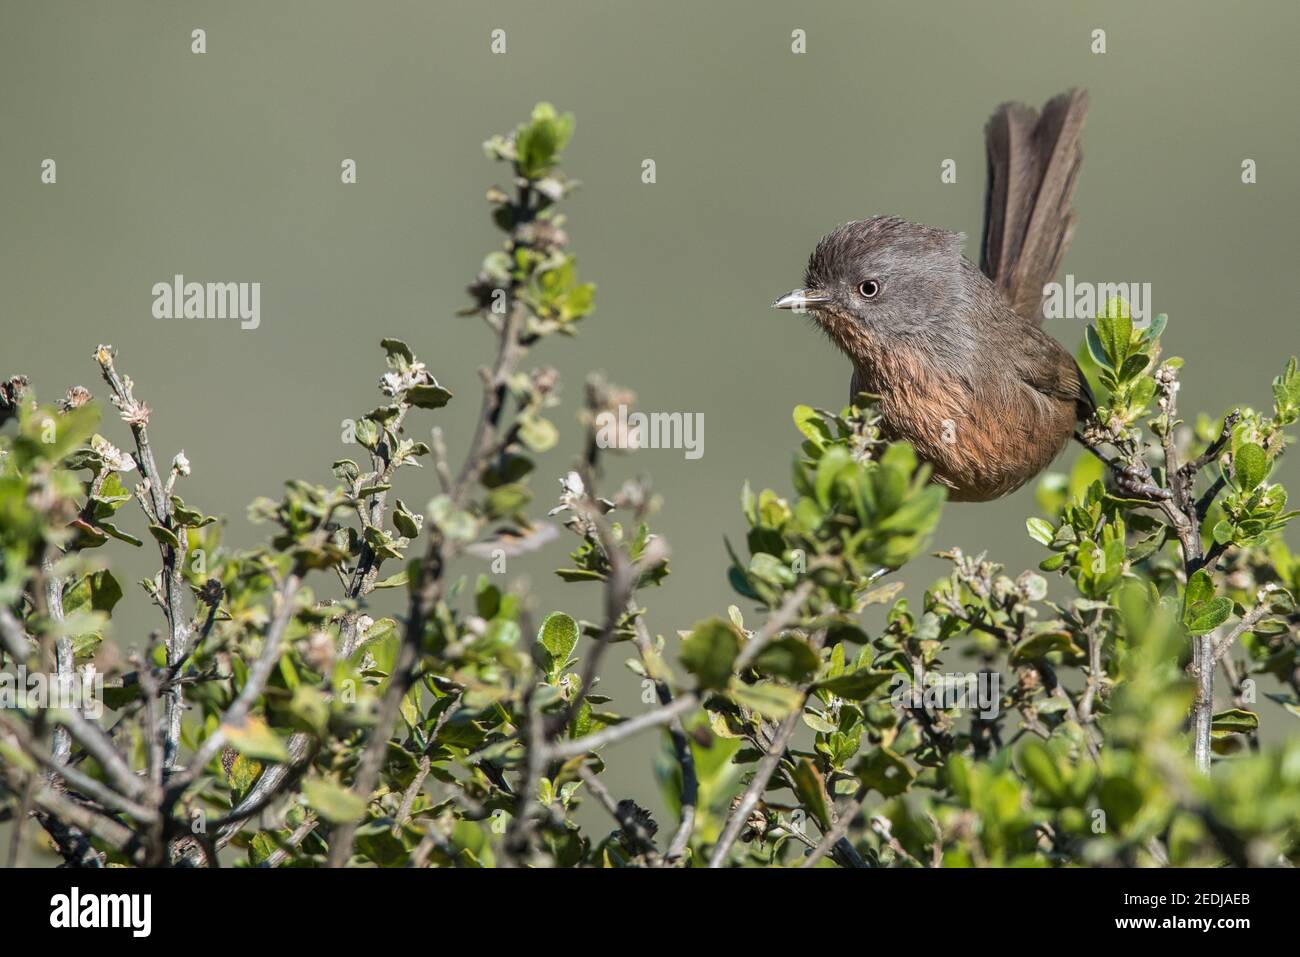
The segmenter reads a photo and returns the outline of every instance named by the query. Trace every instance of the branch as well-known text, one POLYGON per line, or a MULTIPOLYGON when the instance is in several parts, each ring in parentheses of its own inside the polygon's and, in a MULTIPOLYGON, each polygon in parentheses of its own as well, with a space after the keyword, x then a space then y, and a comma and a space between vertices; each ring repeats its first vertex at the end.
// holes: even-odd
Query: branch
POLYGON ((285 577, 278 594, 279 603, 265 637, 261 653, 249 671, 248 677, 239 694, 223 716, 217 729, 206 738, 192 759, 189 768, 175 777, 169 790, 173 799, 200 775, 205 767, 224 747, 228 739, 227 727, 242 727, 281 656, 283 636, 293 616, 293 601, 301 583, 299 575, 294 571, 285 577))
POLYGON ((1254 628, 1272 610, 1267 596, 1277 588, 1272 582, 1263 586, 1258 594, 1256 606, 1247 613, 1229 633, 1214 640, 1212 646, 1211 670, 1218 663, 1240 637, 1254 628))
POLYGON ((759 655, 769 642, 776 638, 798 615, 800 609, 813 590, 813 582, 804 581, 788 594, 780 606, 767 619, 763 625, 742 648, 735 661, 733 670, 738 674, 743 673, 759 655))
POLYGON ((658 857, 658 851, 651 833, 636 816, 635 805, 631 802, 616 802, 604 785, 586 765, 578 767, 578 774, 594 797, 617 822, 621 830, 633 844, 637 851, 652 860, 658 857))
POLYGON ((714 847, 708 863, 709 868, 719 868, 725 863, 729 852, 783 756, 788 743, 802 719, 803 701, 784 719, 770 745, 767 753, 761 760, 749 785, 739 802, 732 810, 723 832, 714 847))
MULTIPOLYGON (((352 792, 368 802, 374 790, 403 699, 413 682, 427 617, 442 598, 444 570, 456 553, 456 547, 431 527, 428 546, 410 588, 411 600, 402 641, 376 725, 372 730, 360 763, 352 792)), ((524 326, 525 306, 515 301, 501 330, 495 368, 484 373, 485 387, 479 417, 470 451, 450 496, 454 505, 460 508, 479 480, 498 444, 499 426, 507 395, 508 382, 525 350, 520 341, 524 326)), ((341 868, 351 856, 357 825, 353 822, 337 826, 331 836, 328 866, 341 868)), ((530 190, 521 186, 521 204, 526 208, 530 190)))
MULTIPOLYGON (((150 413, 148 406, 134 398, 131 378, 120 376, 114 367, 114 353, 111 346, 100 345, 94 355, 113 394, 113 402, 123 420, 129 425, 136 445, 138 465, 144 478, 145 495, 139 497, 149 520, 176 535, 180 548, 158 541, 163 565, 160 577, 164 594, 164 606, 168 623, 167 648, 167 664, 173 667, 185 657, 189 638, 188 619, 184 609, 182 567, 187 541, 186 528, 174 526, 169 486, 165 484, 156 464, 147 429, 150 413)), ((164 704, 164 780, 168 776, 178 757, 183 709, 182 690, 178 684, 168 688, 164 704)))
MULTIPOLYGON (((847 801, 845 805, 838 811, 836 821, 832 827, 824 833, 819 843, 805 858, 800 864, 800 868, 813 868, 827 854, 831 852, 844 840, 853 820, 861 810, 869 791, 863 787, 860 793, 847 801)), ((865 861, 855 866, 865 866, 865 861)))
POLYGON ((688 692, 669 703, 620 723, 582 737, 554 743, 545 748, 545 761, 566 760, 623 740, 645 729, 670 723, 674 719, 686 714, 699 705, 699 696, 693 692, 688 692))

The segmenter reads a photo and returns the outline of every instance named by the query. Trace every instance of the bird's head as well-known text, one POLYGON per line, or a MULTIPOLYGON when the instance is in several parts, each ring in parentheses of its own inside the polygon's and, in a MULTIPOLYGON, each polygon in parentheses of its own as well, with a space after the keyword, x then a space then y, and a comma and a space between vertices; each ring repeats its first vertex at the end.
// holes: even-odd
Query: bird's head
POLYGON ((863 336, 882 343, 905 339, 915 341, 943 334, 962 313, 960 307, 966 292, 962 252, 963 234, 920 225, 889 215, 844 224, 822 238, 808 261, 803 286, 775 300, 774 308, 808 313, 852 359, 858 354, 863 336))

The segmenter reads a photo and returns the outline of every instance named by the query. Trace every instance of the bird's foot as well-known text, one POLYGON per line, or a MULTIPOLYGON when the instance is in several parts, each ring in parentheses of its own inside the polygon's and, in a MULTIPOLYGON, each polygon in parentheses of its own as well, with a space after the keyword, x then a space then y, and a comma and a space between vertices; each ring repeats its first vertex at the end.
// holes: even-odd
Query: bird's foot
POLYGON ((1136 498, 1157 502, 1172 500, 1172 492, 1155 484, 1148 468, 1110 462, 1110 466, 1116 482, 1116 490, 1127 497, 1136 498))
POLYGON ((1115 482, 1114 489, 1125 497, 1149 501, 1157 503, 1171 500, 1173 496, 1170 490, 1156 485, 1149 466, 1143 464, 1139 465, 1127 464, 1108 456, 1082 433, 1076 432, 1074 437, 1110 469, 1115 482))

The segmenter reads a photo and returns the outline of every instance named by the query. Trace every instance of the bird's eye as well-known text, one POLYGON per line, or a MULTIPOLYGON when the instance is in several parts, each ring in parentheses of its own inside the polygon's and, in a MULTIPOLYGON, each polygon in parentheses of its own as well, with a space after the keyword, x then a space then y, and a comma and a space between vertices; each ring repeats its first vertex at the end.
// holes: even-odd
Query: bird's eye
POLYGON ((880 284, 875 280, 865 280, 858 286, 858 291, 861 296, 866 299, 872 299, 877 295, 880 289, 880 284))

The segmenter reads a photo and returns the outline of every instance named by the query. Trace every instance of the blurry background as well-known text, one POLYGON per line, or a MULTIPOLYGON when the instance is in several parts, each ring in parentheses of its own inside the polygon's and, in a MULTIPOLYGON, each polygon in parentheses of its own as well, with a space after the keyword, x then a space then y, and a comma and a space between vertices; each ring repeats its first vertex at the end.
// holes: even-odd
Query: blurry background
MULTIPOLYGON (((798 284, 815 240, 838 222, 884 212, 969 233, 968 255, 978 258, 984 187, 983 121, 1001 100, 1037 103, 1074 85, 1093 95, 1076 198, 1080 222, 1064 267, 1080 281, 1151 282, 1156 311, 1170 314, 1165 350, 1187 358, 1181 409, 1219 414, 1232 401, 1268 405, 1268 381, 1296 349, 1295 225, 1300 202, 1295 2, 998 3, 624 3, 0 2, 0 376, 24 371, 46 401, 78 382, 104 398, 91 350, 110 342, 153 413, 150 432, 161 460, 184 448, 195 470, 179 490, 190 504, 228 517, 227 543, 249 547, 264 533, 244 520, 244 506, 292 477, 330 483, 329 463, 346 455, 339 422, 377 406, 383 335, 402 337, 458 397, 446 410, 414 417, 415 438, 439 421, 457 461, 468 441, 490 337, 479 321, 454 317, 483 256, 499 243, 482 196, 506 171, 483 157, 482 140, 513 128, 541 98, 578 115, 565 167, 585 184, 568 204, 569 230, 584 278, 598 283, 597 308, 576 341, 547 341, 531 363, 556 365, 564 376, 563 441, 538 470, 536 510, 543 512, 579 445, 575 413, 585 372, 596 368, 637 391, 642 409, 705 413, 703 458, 663 449, 610 461, 607 490, 632 473, 650 473, 666 504, 654 525, 671 543, 673 574, 658 594, 646 593, 651 629, 668 635, 731 604, 722 537, 744 538, 737 498, 743 481, 788 493, 795 403, 839 408, 847 398, 848 365, 803 319, 769 309, 772 298, 798 284), (261 281, 262 325, 152 319, 150 286, 178 273, 193 281, 261 281), (58 185, 40 184, 43 159, 57 160, 58 185), (357 161, 358 184, 340 184, 342 159, 357 161), (207 30, 207 54, 190 53, 192 29, 207 30), (1240 183, 1244 158, 1258 162, 1258 184, 1240 183), (490 53, 490 31, 506 30, 507 54, 490 53), (940 183, 941 161, 956 160, 957 184, 940 183), (806 30, 807 53, 791 53, 791 30, 806 30), (1106 54, 1090 53, 1093 29, 1106 30, 1106 54), (645 158, 656 160, 658 183, 639 180, 645 158)), ((1043 557, 1023 528, 1035 508, 1032 486, 996 504, 948 506, 934 544, 989 551, 1014 574, 1043 557)), ((551 571, 565 564, 569 538, 509 571, 531 578, 539 614, 559 606, 582 618, 600 615, 596 586, 561 586, 551 571)), ((645 760, 658 744, 645 737, 609 753, 614 790, 661 808, 645 760)), ((114 619, 118 644, 139 644, 160 619, 137 589, 114 619)), ((156 549, 107 549, 125 584, 155 573, 156 549)), ((615 648, 604 687, 625 714, 643 707, 615 648)), ((407 470, 398 493, 419 505, 432 493, 432 472, 407 470)), ((902 574, 914 596, 944 567, 926 559, 902 574)), ((1048 330, 1074 350, 1085 324, 1059 319, 1048 330)), ((111 416, 102 431, 129 446, 128 430, 111 416)), ((123 524, 143 535, 138 512, 123 524)))

